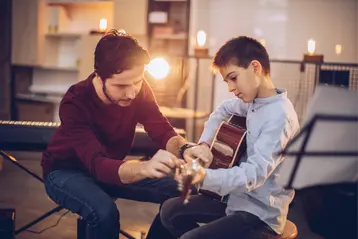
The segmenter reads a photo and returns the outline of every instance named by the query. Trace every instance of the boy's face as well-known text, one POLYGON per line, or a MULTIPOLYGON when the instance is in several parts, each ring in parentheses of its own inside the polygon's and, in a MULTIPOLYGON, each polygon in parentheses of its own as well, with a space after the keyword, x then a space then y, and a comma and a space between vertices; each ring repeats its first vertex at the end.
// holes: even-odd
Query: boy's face
POLYGON ((249 103, 253 101, 257 97, 258 91, 260 84, 260 79, 259 74, 260 76, 262 70, 261 65, 258 61, 252 61, 247 69, 238 66, 234 64, 230 63, 225 66, 220 68, 220 72, 224 80, 228 85, 228 90, 234 94, 237 97, 243 100, 244 102, 249 103))
POLYGON ((129 106, 136 97, 140 90, 143 82, 144 76, 144 67, 140 66, 141 67, 136 67, 132 69, 126 70, 119 74, 115 74, 110 78, 106 79, 106 89, 107 93, 111 98, 114 102, 123 107, 129 106))

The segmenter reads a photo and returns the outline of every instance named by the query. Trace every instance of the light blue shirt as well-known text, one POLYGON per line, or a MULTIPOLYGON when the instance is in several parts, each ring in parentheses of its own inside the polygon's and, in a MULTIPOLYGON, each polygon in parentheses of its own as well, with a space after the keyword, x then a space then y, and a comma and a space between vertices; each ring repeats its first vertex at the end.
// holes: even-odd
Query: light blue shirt
POLYGON ((237 98, 224 101, 210 116, 208 120, 205 124, 205 128, 199 142, 205 142, 210 145, 221 122, 228 119, 233 115, 237 115, 246 117, 247 130, 246 140, 247 144, 247 151, 245 156, 241 160, 239 166, 235 166, 229 169, 206 169, 206 176, 201 188, 207 190, 220 194, 222 196, 229 195, 226 211, 227 216, 238 211, 245 211, 257 216, 279 234, 282 233, 285 225, 289 206, 294 196, 294 190, 285 190, 278 182, 280 164, 286 157, 275 156, 299 130, 299 124, 297 115, 292 104, 288 98, 286 90, 282 89, 277 89, 278 94, 274 96, 266 98, 258 98, 252 103, 245 103, 240 99, 237 98))

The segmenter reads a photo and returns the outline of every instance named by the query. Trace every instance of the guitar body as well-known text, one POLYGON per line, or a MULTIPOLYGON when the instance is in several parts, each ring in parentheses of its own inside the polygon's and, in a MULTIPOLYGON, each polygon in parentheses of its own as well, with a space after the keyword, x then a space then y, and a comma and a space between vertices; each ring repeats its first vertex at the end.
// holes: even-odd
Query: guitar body
MULTIPOLYGON (((246 125, 246 117, 237 116, 233 115, 228 122, 222 122, 216 133, 215 137, 212 143, 210 148, 213 155, 213 160, 211 164, 208 168, 212 169, 225 168, 230 168, 238 164, 241 157, 246 151, 246 134, 247 130, 246 125)), ((224 197, 210 191, 200 189, 199 192, 204 195, 209 196, 221 201, 225 198, 224 197)))

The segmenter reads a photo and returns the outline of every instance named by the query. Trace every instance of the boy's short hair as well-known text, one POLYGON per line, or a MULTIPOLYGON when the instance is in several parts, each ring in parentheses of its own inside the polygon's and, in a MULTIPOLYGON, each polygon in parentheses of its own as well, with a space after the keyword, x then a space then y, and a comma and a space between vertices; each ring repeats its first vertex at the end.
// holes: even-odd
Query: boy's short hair
POLYGON ((239 36, 228 41, 220 48, 214 57, 212 64, 213 69, 217 71, 217 68, 223 67, 230 63, 246 69, 253 60, 259 61, 262 66, 265 75, 270 75, 270 66, 269 57, 267 52, 265 48, 261 43, 254 39, 246 36, 239 36))
POLYGON ((96 73, 100 76, 102 80, 112 77, 113 74, 117 74, 125 70, 131 69, 136 66, 145 65, 149 63, 150 59, 149 53, 144 49, 140 45, 136 39, 129 35, 123 32, 113 29, 106 32, 97 44, 94 55, 94 68, 96 73))

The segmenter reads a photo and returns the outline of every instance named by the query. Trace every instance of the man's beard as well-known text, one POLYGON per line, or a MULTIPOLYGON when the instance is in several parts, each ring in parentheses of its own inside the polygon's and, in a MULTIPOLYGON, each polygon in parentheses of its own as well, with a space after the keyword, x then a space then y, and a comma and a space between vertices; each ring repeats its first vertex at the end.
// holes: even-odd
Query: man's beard
POLYGON ((105 85, 105 82, 103 82, 102 86, 102 90, 104 94, 107 99, 108 100, 113 104, 118 105, 116 106, 120 106, 121 102, 125 104, 126 106, 130 105, 130 104, 132 100, 116 100, 111 97, 108 93, 107 89, 105 85))
POLYGON ((129 106, 131 104, 132 100, 118 100, 117 103, 117 105, 122 106, 119 104, 124 104, 125 106, 129 106))

